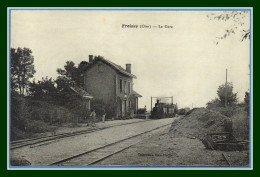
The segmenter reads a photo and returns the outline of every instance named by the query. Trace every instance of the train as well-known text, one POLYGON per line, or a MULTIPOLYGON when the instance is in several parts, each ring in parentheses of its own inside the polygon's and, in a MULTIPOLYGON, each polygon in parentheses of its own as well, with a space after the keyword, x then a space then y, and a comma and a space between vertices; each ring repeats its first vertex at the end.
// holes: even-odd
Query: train
POLYGON ((178 110, 177 105, 172 103, 160 103, 158 99, 157 101, 151 112, 151 119, 159 119, 166 118, 175 117, 176 113, 177 115, 178 110))

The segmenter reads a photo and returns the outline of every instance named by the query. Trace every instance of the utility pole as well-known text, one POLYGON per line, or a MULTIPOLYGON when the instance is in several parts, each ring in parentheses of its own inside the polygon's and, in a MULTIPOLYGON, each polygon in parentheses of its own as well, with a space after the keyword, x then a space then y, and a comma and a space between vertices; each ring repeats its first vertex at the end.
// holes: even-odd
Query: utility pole
POLYGON ((152 95, 151 97, 151 113, 152 111, 152 95))
POLYGON ((226 75, 225 88, 225 107, 227 107, 227 68, 226 70, 226 75))

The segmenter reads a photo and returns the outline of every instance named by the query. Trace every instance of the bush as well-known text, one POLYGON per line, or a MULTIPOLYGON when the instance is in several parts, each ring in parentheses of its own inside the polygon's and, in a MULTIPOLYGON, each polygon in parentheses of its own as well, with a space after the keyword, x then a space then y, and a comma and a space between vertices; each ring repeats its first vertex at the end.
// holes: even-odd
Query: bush
POLYGON ((206 102, 207 108, 223 107, 221 106, 223 106, 218 98, 216 98, 212 100, 207 103, 206 102))
POLYGON ((221 107, 210 105, 212 106, 207 107, 207 109, 217 111, 221 113, 221 114, 227 116, 227 117, 231 117, 237 112, 236 108, 237 110, 237 106, 235 105, 233 105, 225 107, 219 106, 221 107))
POLYGON ((92 109, 95 109, 95 113, 96 111, 97 116, 101 121, 102 112, 103 114, 103 109, 105 109, 106 117, 106 119, 111 119, 115 117, 116 117, 116 115, 117 105, 115 104, 106 104, 101 100, 93 100, 91 106, 92 109))
POLYGON ((57 128, 56 126, 52 126, 48 124, 45 123, 45 122, 38 120, 27 120, 25 124, 25 131, 29 133, 38 133, 49 132, 53 131, 57 128))
POLYGON ((10 133, 11 137, 11 141, 22 139, 31 138, 33 135, 34 134, 23 131, 16 127, 12 126, 11 127, 10 133))
POLYGON ((28 109, 28 105, 26 104, 26 100, 23 96, 17 95, 11 95, 11 111, 10 115, 11 123, 11 127, 16 127, 22 130, 24 130, 25 126, 25 124, 24 120, 29 118, 28 109))
POLYGON ((245 92, 245 96, 244 101, 246 105, 245 107, 245 111, 249 114, 249 112, 250 108, 249 110, 250 102, 250 97, 249 92, 245 92))
POLYGON ((219 98, 219 100, 224 107, 225 103, 225 99, 227 95, 227 105, 231 105, 232 104, 237 103, 238 99, 237 97, 237 93, 233 93, 233 86, 232 82, 228 82, 227 84, 223 84, 218 87, 217 94, 219 98))

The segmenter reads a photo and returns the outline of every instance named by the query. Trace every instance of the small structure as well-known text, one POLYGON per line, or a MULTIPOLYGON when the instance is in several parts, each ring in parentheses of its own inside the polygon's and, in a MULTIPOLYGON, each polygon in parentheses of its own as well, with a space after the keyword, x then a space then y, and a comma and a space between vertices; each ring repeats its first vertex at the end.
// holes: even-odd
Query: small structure
POLYGON ((89 110, 90 110, 90 107, 91 101, 89 100, 93 99, 93 96, 88 93, 84 90, 78 87, 70 87, 70 89, 80 96, 86 100, 86 109, 89 110))
POLYGON ((93 59, 93 55, 89 55, 89 64, 84 74, 84 90, 93 95, 94 99, 102 102, 105 106, 105 107, 110 109, 109 111, 115 118, 122 117, 132 117, 134 113, 137 113, 138 107, 138 98, 142 96, 133 90, 133 79, 136 79, 137 77, 131 73, 131 64, 126 64, 126 69, 125 69, 118 65, 102 57, 98 56, 93 59))
MULTIPOLYGON (((83 105, 84 105, 86 111, 89 111, 90 109, 91 101, 93 98, 93 96, 88 93, 84 90, 78 87, 74 86, 68 86, 64 88, 60 91, 60 95, 66 99, 68 99, 68 95, 71 96, 76 97, 74 98, 78 100, 79 101, 75 104, 79 104, 81 105, 74 105, 80 107, 83 105)), ((74 104, 76 103, 72 103, 74 104)))

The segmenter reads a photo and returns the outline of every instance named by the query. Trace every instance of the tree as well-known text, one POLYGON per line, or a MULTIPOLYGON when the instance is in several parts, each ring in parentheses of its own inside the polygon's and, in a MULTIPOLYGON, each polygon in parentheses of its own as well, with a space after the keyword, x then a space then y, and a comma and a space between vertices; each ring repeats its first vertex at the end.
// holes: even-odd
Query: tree
POLYGON ((245 106, 245 110, 248 114, 249 113, 250 99, 250 97, 249 92, 245 92, 245 96, 244 101, 246 105, 245 106))
POLYGON ((84 75, 83 75, 85 71, 87 66, 88 66, 88 62, 84 61, 83 61, 76 67, 74 62, 72 61, 67 61, 65 67, 64 65, 64 69, 57 69, 57 73, 61 76, 58 76, 57 81, 56 81, 59 86, 62 86, 62 84, 75 85, 81 87, 83 87, 84 83, 84 75))
POLYGON ((55 98, 57 95, 57 91, 58 93, 56 86, 55 88, 55 83, 53 79, 52 78, 44 77, 46 78, 42 78, 42 80, 36 83, 34 79, 32 83, 30 83, 29 93, 30 91, 30 96, 31 96, 38 99, 43 99, 48 97, 49 98, 55 98))
POLYGON ((244 101, 246 104, 249 104, 249 92, 245 92, 245 96, 244 101))
POLYGON ((237 97, 237 93, 233 93, 233 86, 232 82, 228 82, 227 85, 223 84, 218 87, 217 94, 222 105, 225 105, 225 98, 227 95, 227 104, 230 105, 234 103, 237 103, 238 99, 237 97))
POLYGON ((226 38, 232 34, 239 33, 240 33, 241 37, 241 41, 243 41, 247 39, 250 39, 250 28, 249 24, 247 27, 246 25, 249 20, 249 11, 223 11, 225 12, 217 13, 212 13, 207 15, 207 17, 211 20, 221 20, 227 22, 231 22, 231 25, 225 30, 223 35, 219 37, 217 37, 218 41, 216 42, 216 46, 219 42, 219 40, 225 39, 226 38))
POLYGON ((32 51, 28 48, 23 48, 23 49, 19 47, 18 49, 11 48, 11 89, 12 91, 16 91, 18 90, 21 95, 23 94, 24 96, 25 92, 28 92, 29 79, 33 77, 34 73, 36 72, 34 68, 34 58, 32 55, 32 51))

